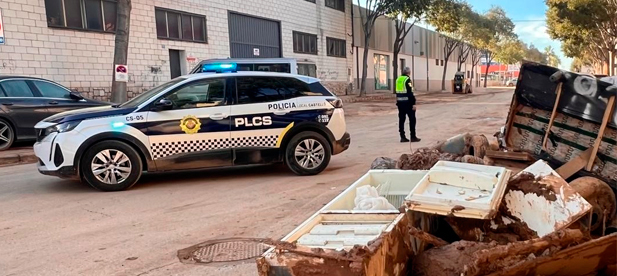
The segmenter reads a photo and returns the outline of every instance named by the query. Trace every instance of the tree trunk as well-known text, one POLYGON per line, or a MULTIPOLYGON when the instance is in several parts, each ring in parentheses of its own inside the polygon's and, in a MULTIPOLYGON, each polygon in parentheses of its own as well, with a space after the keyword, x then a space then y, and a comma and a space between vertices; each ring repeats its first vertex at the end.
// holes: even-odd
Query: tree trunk
POLYGON ((485 71, 485 76, 484 83, 483 87, 486 88, 487 86, 487 82, 489 69, 491 66, 492 58, 489 58, 489 59, 487 63, 487 67, 485 71))
POLYGON ((117 82, 115 76, 115 65, 119 64, 126 65, 127 63, 129 40, 130 26, 131 0, 118 0, 117 5, 117 13, 116 32, 115 39, 114 58, 112 82, 112 88, 111 101, 115 103, 122 103, 127 101, 127 82, 117 82))
POLYGON ((368 55, 369 51, 368 42, 370 38, 370 34, 365 34, 365 43, 366 41, 363 51, 363 64, 362 62, 363 67, 360 86, 360 92, 359 96, 365 96, 366 94, 366 83, 368 71, 368 55))
POLYGON ((446 90, 445 86, 446 80, 446 76, 448 64, 448 58, 450 57, 446 57, 444 62, 444 66, 442 80, 442 91, 444 91, 446 90))
POLYGON ((399 45, 400 43, 397 39, 394 44, 393 61, 393 71, 394 69, 393 76, 393 82, 395 85, 393 85, 392 89, 394 93, 396 93, 396 80, 398 77, 399 66, 398 61, 399 51, 400 53, 399 45))

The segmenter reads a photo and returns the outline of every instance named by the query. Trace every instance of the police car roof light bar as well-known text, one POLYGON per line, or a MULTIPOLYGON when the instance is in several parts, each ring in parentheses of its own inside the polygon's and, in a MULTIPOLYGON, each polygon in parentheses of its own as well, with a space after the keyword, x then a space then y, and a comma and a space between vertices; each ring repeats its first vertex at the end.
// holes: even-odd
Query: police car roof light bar
POLYGON ((218 63, 214 64, 204 64, 202 67, 202 72, 214 72, 218 73, 231 72, 237 72, 237 64, 233 63, 218 63))

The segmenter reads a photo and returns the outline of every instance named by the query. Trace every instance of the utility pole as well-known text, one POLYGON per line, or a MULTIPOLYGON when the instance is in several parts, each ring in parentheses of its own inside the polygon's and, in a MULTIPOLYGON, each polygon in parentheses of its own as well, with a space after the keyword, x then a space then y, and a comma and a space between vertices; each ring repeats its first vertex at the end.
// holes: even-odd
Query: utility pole
POLYGON ((129 42, 130 24, 130 15, 132 7, 131 4, 131 0, 117 0, 117 17, 116 28, 113 69, 111 101, 115 103, 122 103, 127 101, 127 79, 121 80, 116 80, 116 65, 125 65, 126 67, 127 62, 129 42))

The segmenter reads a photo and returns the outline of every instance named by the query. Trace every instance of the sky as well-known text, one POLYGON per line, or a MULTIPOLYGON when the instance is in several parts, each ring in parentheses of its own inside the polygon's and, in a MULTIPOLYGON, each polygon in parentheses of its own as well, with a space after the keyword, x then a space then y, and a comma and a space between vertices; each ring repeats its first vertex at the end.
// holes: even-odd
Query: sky
POLYGON ((561 68, 569 71, 572 60, 564 56, 561 50, 561 43, 557 40, 552 40, 547 32, 545 11, 546 12, 547 7, 544 0, 516 0, 512 1, 496 0, 466 0, 473 7, 475 11, 482 13, 490 9, 493 5, 502 7, 515 24, 515 32, 524 43, 533 43, 536 47, 542 51, 546 46, 551 45, 561 60, 561 68))

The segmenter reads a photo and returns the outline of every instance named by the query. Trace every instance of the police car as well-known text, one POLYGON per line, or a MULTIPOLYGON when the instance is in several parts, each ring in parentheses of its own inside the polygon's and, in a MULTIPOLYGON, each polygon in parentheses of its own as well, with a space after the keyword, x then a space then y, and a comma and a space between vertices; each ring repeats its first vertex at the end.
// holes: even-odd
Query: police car
POLYGON ((40 122, 35 126, 38 136, 34 149, 39 161, 38 169, 41 173, 66 178, 77 178, 102 191, 116 191, 128 189, 137 182, 144 171, 153 172, 284 162, 291 171, 299 175, 312 175, 320 173, 328 166, 331 156, 342 152, 349 147, 350 137, 347 131, 341 100, 328 91, 317 79, 293 74, 262 72, 236 72, 234 64, 204 64, 206 72, 179 77, 152 89, 120 105, 89 108, 57 114, 40 122))

